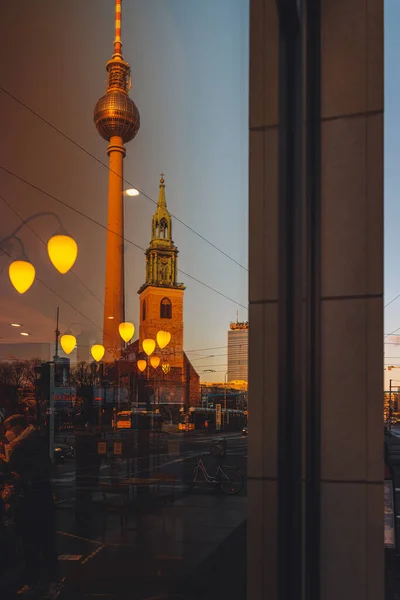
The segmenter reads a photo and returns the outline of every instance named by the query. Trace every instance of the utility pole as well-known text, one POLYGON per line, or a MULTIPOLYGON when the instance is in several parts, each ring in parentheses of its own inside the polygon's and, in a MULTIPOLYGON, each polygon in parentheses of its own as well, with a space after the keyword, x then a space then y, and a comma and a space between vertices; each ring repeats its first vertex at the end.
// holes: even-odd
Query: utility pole
POLYGON ((55 388, 55 365, 59 358, 58 353, 60 331, 59 330, 59 307, 57 307, 56 327, 55 334, 55 353, 53 359, 50 363, 50 374, 49 397, 49 450, 50 458, 53 462, 54 454, 54 446, 55 412, 54 402, 55 388))
MULTIPOLYGON (((399 384, 399 381, 391 379, 389 381, 389 411, 388 418, 389 416, 388 430, 391 431, 392 427, 392 415, 393 411, 392 394, 392 382, 395 381, 399 384)), ((396 368, 400 368, 400 366, 388 365, 387 368, 388 371, 392 371, 391 370, 396 368)), ((386 366, 385 369, 386 371, 386 366)))
POLYGON ((55 383, 55 361, 51 361, 49 367, 50 365, 50 375, 49 398, 49 453, 51 461, 53 461, 54 455, 54 428, 55 422, 54 405, 55 383))
POLYGON ((55 334, 55 349, 54 360, 56 360, 60 357, 58 355, 59 341, 60 332, 59 329, 59 307, 57 307, 56 327, 55 334))
POLYGON ((186 364, 185 372, 186 370, 185 377, 186 388, 185 391, 185 415, 189 415, 190 401, 190 364, 188 361, 186 364))
POLYGON ((225 373, 224 392, 224 410, 225 412, 223 421, 224 427, 225 430, 228 421, 227 418, 227 377, 228 373, 225 373))
POLYGON ((392 428, 392 379, 390 379, 389 384, 389 423, 388 428, 390 432, 392 428))

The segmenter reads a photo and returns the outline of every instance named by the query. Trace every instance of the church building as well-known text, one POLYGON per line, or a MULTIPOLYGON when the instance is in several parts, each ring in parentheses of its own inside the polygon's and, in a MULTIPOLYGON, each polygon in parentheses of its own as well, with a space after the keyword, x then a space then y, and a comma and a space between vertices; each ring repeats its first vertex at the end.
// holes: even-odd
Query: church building
POLYGON ((171 334, 171 340, 165 349, 161 350, 157 347, 154 354, 160 357, 160 364, 155 370, 150 364, 142 376, 154 389, 154 393, 160 405, 187 408, 200 404, 200 378, 184 351, 184 284, 178 281, 178 250, 173 241, 172 234, 172 218, 167 209, 164 174, 161 174, 157 207, 152 219, 150 244, 145 253, 146 259, 146 278, 138 293, 140 297, 140 317, 139 338, 136 350, 137 357, 147 359, 143 351, 143 340, 148 339, 156 340, 158 330, 167 331, 171 334))

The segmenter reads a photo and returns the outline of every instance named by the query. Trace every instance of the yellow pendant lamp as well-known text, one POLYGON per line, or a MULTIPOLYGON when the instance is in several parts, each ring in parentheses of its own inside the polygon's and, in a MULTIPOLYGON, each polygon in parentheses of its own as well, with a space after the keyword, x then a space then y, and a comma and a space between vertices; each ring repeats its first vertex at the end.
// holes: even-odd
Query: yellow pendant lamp
POLYGON ((157 369, 160 363, 160 357, 156 355, 152 355, 154 356, 151 356, 150 361, 151 366, 155 369, 157 369))
POLYGON ((146 360, 142 359, 141 359, 137 361, 137 366, 139 370, 139 371, 143 372, 146 368, 147 364, 146 360))
POLYGON ((72 268, 76 260, 78 252, 78 247, 76 241, 70 236, 62 234, 58 234, 49 239, 47 247, 49 257, 53 265, 60 273, 65 274, 72 268))
POLYGON ((96 362, 97 362, 101 361, 105 353, 105 349, 103 345, 99 344, 96 344, 91 347, 91 352, 92 356, 96 362))
POLYGON ((145 353, 149 356, 154 352, 156 345, 156 344, 155 340, 150 339, 147 339, 143 340, 142 346, 145 353))
POLYGON ((69 355, 74 349, 76 345, 76 338, 72 333, 68 332, 67 333, 63 335, 60 339, 60 343, 63 350, 65 354, 69 355))
POLYGON ((31 263, 26 260, 14 260, 9 266, 9 277, 11 282, 14 287, 20 294, 24 294, 32 285, 35 279, 36 272, 34 267, 31 263))
POLYGON ((122 339, 127 343, 133 338, 135 330, 134 324, 129 322, 124 322, 119 325, 119 332, 122 339))
POLYGON ((165 375, 166 374, 170 371, 170 369, 171 367, 169 363, 163 363, 162 368, 162 369, 165 375))
POLYGON ((158 346, 162 349, 166 347, 169 343, 171 339, 171 333, 167 331, 162 331, 162 330, 158 332, 156 337, 158 346))

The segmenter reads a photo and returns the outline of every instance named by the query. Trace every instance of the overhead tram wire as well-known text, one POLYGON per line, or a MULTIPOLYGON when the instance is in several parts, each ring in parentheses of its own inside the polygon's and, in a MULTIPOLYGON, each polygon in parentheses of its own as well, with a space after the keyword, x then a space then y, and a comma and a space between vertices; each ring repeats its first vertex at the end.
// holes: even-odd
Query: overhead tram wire
MULTIPOLYGON (((69 301, 65 299, 62 295, 57 292, 50 286, 37 276, 34 278, 41 283, 45 287, 49 290, 74 310, 98 329, 103 333, 103 329, 93 321, 69 301)), ((1 247, 1 251, 4 252, 7 256, 13 260, 17 259, 9 253, 5 248, 1 247)))
MULTIPOLYGON (((399 298, 400 298, 400 293, 397 295, 385 305, 384 304, 384 309, 385 309, 399 298)), ((390 333, 384 335, 384 339, 392 335, 400 330, 400 327, 399 327, 390 333)), ((389 342, 385 342, 385 344, 389 344, 389 342)))
POLYGON ((223 367, 225 367, 226 369, 227 364, 225 363, 222 363, 214 365, 216 364, 196 365, 195 368, 197 372, 197 368, 200 370, 206 368, 223 367))
POLYGON ((384 309, 385 309, 399 298, 400 298, 400 293, 397 295, 385 305, 384 304, 384 309))
MULTIPOLYGON (((10 92, 0 85, 0 91, 7 95, 24 108, 56 132, 93 159, 108 170, 117 175, 108 165, 66 134, 19 99, 10 92)), ((247 268, 202 235, 175 215, 170 213, 173 218, 216 250, 245 271, 248 272, 248 268, 247 268)), ((142 190, 138 188, 123 176, 123 182, 129 186, 136 189, 147 199, 157 206, 157 202, 142 190)))
MULTIPOLYGON (((86 320, 88 321, 103 333, 104 333, 103 328, 97 324, 88 317, 81 311, 57 292, 50 286, 37 276, 36 278, 40 283, 64 302, 68 305, 79 314, 86 320)), ((203 348, 188 350, 184 350, 185 353, 192 353, 196 352, 212 350, 217 349, 223 349, 228 346, 220 346, 218 347, 203 348)), ((16 260, 4 247, 0 247, 2 252, 6 255, 12 260, 16 260)), ((2 267, 0 271, 0 276, 2 275, 7 266, 7 264, 2 267)), ((203 368, 209 365, 199 365, 199 368, 203 368)), ((224 356, 228 354, 218 354, 214 356, 224 356)), ((208 356, 203 357, 198 358, 211 358, 208 356)), ((226 366, 224 365, 211 365, 214 366, 226 366)))
MULTIPOLYGON (((383 307, 386 308, 399 298, 400 298, 400 294, 399 294, 396 296, 383 307)), ((384 335, 384 339, 396 333, 400 330, 400 327, 389 333, 384 335)), ((395 343, 385 342, 385 344, 388 344, 399 345, 395 343)))
MULTIPOLYGON (((226 356, 229 354, 225 353, 219 353, 221 354, 210 355, 200 356, 191 358, 192 361, 196 360, 204 360, 209 358, 213 358, 217 357, 226 356)), ((199 367, 203 365, 198 365, 199 367)), ((399 356, 398 358, 400 358, 399 356)))
POLYGON ((400 327, 398 327, 398 328, 389 333, 384 335, 384 339, 385 339, 390 336, 394 334, 400 330, 400 327))
MULTIPOLYGON (((75 310, 85 319, 92 323, 95 327, 99 329, 104 333, 102 328, 91 320, 71 303, 67 301, 47 284, 37 277, 38 281, 53 293, 66 302, 69 306, 75 310)), ((223 349, 227 348, 226 344, 225 346, 214 347, 194 349, 190 350, 183 350, 186 354, 219 349, 223 349)), ((1 251, 5 254, 11 259, 15 260, 15 258, 8 252, 5 249, 1 248, 1 251)), ((5 264, 0 271, 0 278, 7 266, 7 264, 5 264)), ((202 357, 196 357, 196 360, 201 359, 210 358, 210 356, 206 356, 202 357)), ((223 356, 227 356, 227 353, 214 355, 216 357, 223 356)), ((203 368, 207 365, 198 365, 199 368, 203 368)), ((173 351, 169 352, 167 350, 166 354, 170 354, 174 353, 173 351)))
MULTIPOLYGON (((8 207, 22 222, 39 240, 45 247, 48 247, 46 243, 41 237, 33 228, 4 197, 5 196, 0 195, 0 198, 8 207)), ((71 270, 71 272, 75 277, 96 300, 103 306, 105 305, 100 299, 74 271, 75 270, 71 270)))
MULTIPOLYGON (((105 225, 104 225, 95 219, 49 193, 38 186, 30 182, 3 166, 0 166, 0 169, 39 192, 90 221, 108 232, 109 228, 105 225)), ((207 284, 179 268, 178 271, 185 276, 193 280, 228 300, 236 305, 248 310, 248 307, 236 301, 217 289, 207 284)), ((120 237, 126 242, 145 252, 145 249, 131 240, 110 230, 111 232, 120 237)))
MULTIPOLYGON (((98 329, 104 333, 102 327, 98 325, 78 309, 74 305, 68 301, 42 280, 38 276, 36 278, 39 282, 66 303, 74 310, 80 314, 84 319, 88 321, 98 329)), ((225 349, 228 347, 227 346, 223 346, 186 350, 183 351, 187 354, 190 353, 195 353, 203 351, 207 351, 219 349, 225 349)), ((227 353, 223 353, 221 354, 217 354, 213 356, 201 356, 191 359, 194 360, 199 360, 203 359, 223 356, 227 356, 227 353)), ((16 260, 7 250, 1 247, 1 251, 6 255, 13 260, 16 260)), ((7 266, 7 264, 4 264, 0 271, 0 278, 7 266)), ((199 369, 207 367, 209 365, 198 365, 199 369)), ((214 366, 222 366, 220 365, 211 365, 214 366)), ((0 198, 4 199, 1 195, 0 198)), ((35 232, 34 233, 41 239, 35 232)))

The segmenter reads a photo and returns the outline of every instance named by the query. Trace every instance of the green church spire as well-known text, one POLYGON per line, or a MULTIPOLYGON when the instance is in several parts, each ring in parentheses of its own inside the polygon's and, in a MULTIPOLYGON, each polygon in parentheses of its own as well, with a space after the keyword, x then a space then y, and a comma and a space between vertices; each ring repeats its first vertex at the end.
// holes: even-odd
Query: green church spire
POLYGON ((162 172, 161 175, 159 189, 159 194, 157 208, 152 220, 152 241, 159 240, 165 240, 172 241, 172 228, 171 217, 167 209, 165 193, 165 182, 164 175, 162 172))
POLYGON ((172 239, 172 220, 167 208, 165 189, 165 181, 164 174, 161 173, 159 188, 159 196, 156 210, 152 218, 152 235, 149 247, 146 251, 146 283, 140 288, 139 293, 148 286, 171 287, 185 289, 184 285, 177 282, 177 259, 178 251, 172 239))

